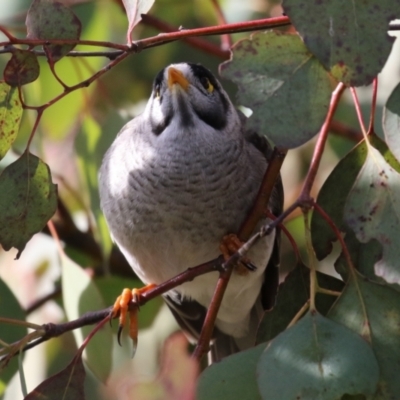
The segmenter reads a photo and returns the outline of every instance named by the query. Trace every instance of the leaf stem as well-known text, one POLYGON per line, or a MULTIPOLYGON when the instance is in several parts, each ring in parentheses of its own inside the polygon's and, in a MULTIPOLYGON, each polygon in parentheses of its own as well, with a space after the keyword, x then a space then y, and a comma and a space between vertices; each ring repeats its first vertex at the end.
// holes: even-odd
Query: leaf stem
POLYGON ((310 224, 310 220, 309 215, 310 213, 309 208, 303 211, 304 224, 305 234, 305 240, 308 256, 310 271, 310 311, 312 312, 316 311, 316 306, 315 302, 316 294, 319 288, 318 283, 316 271, 316 259, 314 251, 312 244, 310 224))
POLYGON ((333 119, 333 117, 339 103, 339 101, 346 87, 343 83, 339 83, 336 88, 333 92, 331 98, 330 106, 324 123, 321 128, 311 161, 309 170, 306 177, 299 199, 305 202, 308 202, 310 198, 310 193, 316 177, 318 171, 324 148, 327 138, 329 131, 330 125, 333 119))
POLYGON ((304 314, 309 308, 310 306, 310 300, 307 300, 305 303, 296 314, 287 326, 286 329, 287 329, 294 325, 304 314))

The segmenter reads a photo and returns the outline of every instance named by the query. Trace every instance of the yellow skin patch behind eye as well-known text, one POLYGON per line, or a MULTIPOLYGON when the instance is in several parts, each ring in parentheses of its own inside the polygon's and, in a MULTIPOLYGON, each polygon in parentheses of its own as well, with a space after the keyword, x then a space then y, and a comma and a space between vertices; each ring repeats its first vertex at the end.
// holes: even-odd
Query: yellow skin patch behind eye
POLYGON ((209 93, 212 93, 214 91, 214 87, 211 83, 208 78, 206 78, 207 80, 208 85, 206 89, 209 93))

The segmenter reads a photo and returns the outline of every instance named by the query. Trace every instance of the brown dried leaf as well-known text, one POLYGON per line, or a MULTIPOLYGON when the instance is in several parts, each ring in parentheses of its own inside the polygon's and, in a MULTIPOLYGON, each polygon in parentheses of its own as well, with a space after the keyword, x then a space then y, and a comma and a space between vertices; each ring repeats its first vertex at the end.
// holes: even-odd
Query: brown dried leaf
POLYGON ((40 70, 39 64, 37 58, 35 54, 28 50, 20 50, 16 49, 18 50, 13 51, 12 57, 7 64, 4 70, 4 79, 6 83, 13 87, 18 86, 24 85, 34 81, 38 78, 40 70))
POLYGON ((84 389, 84 381, 86 376, 81 357, 81 352, 78 353, 67 367, 58 373, 49 378, 44 381, 23 399, 26 400, 60 399, 66 400, 85 400, 84 389))

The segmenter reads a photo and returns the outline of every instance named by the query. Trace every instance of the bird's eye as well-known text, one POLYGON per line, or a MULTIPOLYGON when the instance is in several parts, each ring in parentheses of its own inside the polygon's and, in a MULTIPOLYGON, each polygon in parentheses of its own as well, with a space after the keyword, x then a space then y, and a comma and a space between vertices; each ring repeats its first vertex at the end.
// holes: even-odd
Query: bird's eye
POLYGON ((211 83, 208 78, 203 76, 203 77, 200 78, 200 81, 204 88, 210 93, 212 93, 214 91, 214 87, 211 83))

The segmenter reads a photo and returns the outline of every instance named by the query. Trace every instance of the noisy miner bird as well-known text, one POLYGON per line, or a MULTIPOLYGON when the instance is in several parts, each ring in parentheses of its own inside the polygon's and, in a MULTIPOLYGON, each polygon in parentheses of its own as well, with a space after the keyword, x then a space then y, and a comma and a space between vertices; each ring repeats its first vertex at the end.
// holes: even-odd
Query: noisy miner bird
MULTIPOLYGON (((113 238, 139 278, 146 284, 159 284, 188 269, 216 258, 221 254, 220 244, 225 235, 237 233, 253 205, 268 163, 268 156, 271 151, 266 139, 245 128, 246 117, 236 109, 218 81, 209 70, 198 64, 180 63, 170 65, 159 72, 154 81, 153 90, 143 113, 126 124, 119 133, 104 157, 99 175, 101 205, 113 238)), ((211 348, 212 357, 214 361, 241 350, 254 346, 256 331, 263 311, 273 305, 278 284, 279 238, 275 231, 252 247, 247 257, 256 269, 243 274, 243 270, 234 270, 218 313, 211 348)), ((212 272, 185 283, 165 295, 165 300, 181 327, 194 339, 198 337, 218 279, 218 272, 212 272)), ((283 199, 282 187, 279 181, 275 186, 268 208, 275 215, 280 215, 283 199)))

